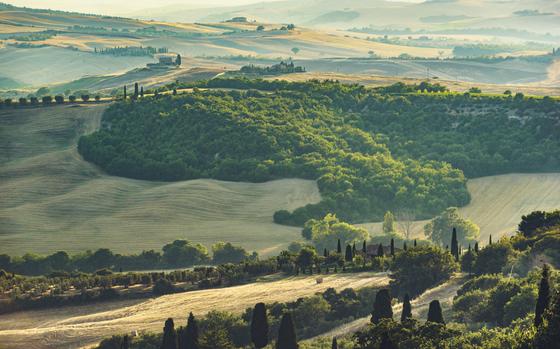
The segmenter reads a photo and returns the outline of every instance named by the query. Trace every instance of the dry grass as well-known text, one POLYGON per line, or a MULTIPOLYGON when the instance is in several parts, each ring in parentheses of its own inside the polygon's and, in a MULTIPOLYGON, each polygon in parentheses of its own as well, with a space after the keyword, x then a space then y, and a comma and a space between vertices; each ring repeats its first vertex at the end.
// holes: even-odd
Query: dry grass
POLYGON ((0 165, 0 252, 15 255, 27 252, 50 253, 60 250, 75 252, 104 247, 127 253, 144 249, 160 249, 165 243, 182 238, 210 245, 217 241, 228 241, 265 254, 272 254, 299 238, 299 228, 277 225, 272 222, 272 214, 279 209, 292 209, 321 199, 315 181, 288 179, 259 184, 202 180, 168 183, 133 180, 105 175, 92 165, 82 160, 76 150, 76 141, 81 133, 93 131, 97 126, 105 106, 90 106, 76 107, 69 106, 1 111, 0 165))
POLYGON ((317 284, 314 277, 310 276, 291 277, 274 281, 264 278, 261 282, 245 285, 219 289, 203 290, 165 296, 143 301, 122 301, 95 305, 66 307, 59 310, 45 310, 29 311, 0 316, 0 343, 8 347, 43 348, 72 348, 90 345, 113 334, 127 333, 134 330, 145 331, 160 331, 166 318, 173 317, 177 325, 183 325, 189 311, 200 317, 211 310, 229 311, 239 313, 259 302, 271 303, 275 301, 282 302, 291 301, 323 291, 330 287, 340 290, 346 288, 358 289, 367 286, 377 286, 382 287, 388 284, 389 278, 383 274, 360 273, 323 276, 323 283, 317 284))

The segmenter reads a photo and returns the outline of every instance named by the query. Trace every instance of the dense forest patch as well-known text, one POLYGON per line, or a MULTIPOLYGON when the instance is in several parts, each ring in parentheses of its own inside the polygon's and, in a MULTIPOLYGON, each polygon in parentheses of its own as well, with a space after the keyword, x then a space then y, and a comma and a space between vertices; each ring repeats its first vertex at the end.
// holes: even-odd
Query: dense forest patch
POLYGON ((94 162, 111 174, 133 178, 168 181, 199 178, 260 182, 279 178, 296 177, 317 180, 323 198, 322 202, 297 209, 293 212, 279 211, 274 218, 279 223, 301 225, 310 218, 320 218, 331 212, 348 221, 378 220, 387 209, 410 208, 418 212, 418 217, 432 216, 450 206, 462 206, 469 202, 463 171, 472 177, 512 171, 552 171, 560 169, 560 149, 556 135, 560 132, 558 102, 548 98, 541 100, 447 94, 409 92, 407 88, 401 93, 366 90, 363 86, 313 81, 302 83, 237 79, 198 82, 199 87, 237 88, 246 90, 199 91, 177 96, 166 96, 116 103, 105 112, 102 130, 80 139, 79 150, 86 160, 94 162))

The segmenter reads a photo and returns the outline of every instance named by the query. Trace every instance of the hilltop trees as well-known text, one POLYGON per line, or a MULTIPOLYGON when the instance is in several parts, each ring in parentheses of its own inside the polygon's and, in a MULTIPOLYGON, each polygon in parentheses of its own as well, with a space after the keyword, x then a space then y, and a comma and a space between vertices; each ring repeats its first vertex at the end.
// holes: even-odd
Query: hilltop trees
MULTIPOLYGON (((313 219, 305 223, 302 235, 312 241, 313 244, 319 251, 325 248, 329 250, 333 249, 335 245, 339 243, 347 245, 353 244, 357 242, 366 240, 369 236, 368 232, 364 229, 341 221, 333 214, 327 214, 325 217, 319 220, 313 219)), ((341 253, 342 251, 337 252, 341 253)))
POLYGON ((322 219, 329 211, 346 221, 381 219, 386 210, 401 206, 418 207, 419 215, 433 214, 449 206, 466 204, 469 198, 463 174, 442 162, 431 162, 393 157, 382 139, 359 127, 361 123, 347 122, 348 111, 367 96, 363 87, 327 82, 294 83, 235 80, 230 82, 210 81, 207 86, 252 88, 252 91, 199 91, 174 97, 166 95, 156 98, 145 98, 135 103, 114 103, 104 112, 103 121, 112 124, 111 129, 101 129, 80 139, 79 150, 86 160, 94 162, 111 174, 140 179, 172 181, 205 177, 226 180, 260 182, 279 178, 296 177, 317 180, 323 201, 298 208, 292 212, 278 211, 273 217, 278 224, 302 225, 310 219, 322 219), (270 94, 253 89, 272 90, 270 94), (427 183, 422 188, 420 182, 427 183))
POLYGON ((442 245, 449 243, 450 232, 455 231, 456 237, 456 241, 461 245, 465 246, 476 241, 480 234, 480 228, 468 219, 463 219, 459 214, 458 208, 454 207, 448 208, 430 222, 424 226, 424 232, 426 236, 436 243, 442 245))

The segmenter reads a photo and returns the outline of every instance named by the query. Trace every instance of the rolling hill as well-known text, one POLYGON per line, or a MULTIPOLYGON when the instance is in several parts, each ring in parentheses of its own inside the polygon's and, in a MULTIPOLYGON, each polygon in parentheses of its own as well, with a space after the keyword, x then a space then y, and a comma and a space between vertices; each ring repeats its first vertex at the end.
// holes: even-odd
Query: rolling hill
MULTIPOLYGON (((230 241, 265 255, 274 254, 291 242, 300 238, 300 229, 272 224, 272 214, 279 209, 291 209, 320 200, 317 185, 312 181, 289 179, 257 184, 216 181, 203 179, 170 183, 143 181, 107 176, 94 166, 82 160, 76 150, 76 141, 81 134, 91 132, 98 127, 105 105, 55 106, 47 108, 0 110, 0 189, 3 194, 0 204, 0 253, 19 255, 27 252, 50 253, 60 250, 75 252, 103 247, 109 247, 118 252, 137 252, 143 249, 157 249, 176 238, 184 238, 209 245, 216 241, 230 241)), ((463 208, 462 212, 482 227, 482 240, 492 233, 494 237, 512 231, 522 215, 536 209, 551 209, 560 206, 560 174, 514 174, 470 180, 467 184, 472 197, 471 204, 463 208)), ((369 226, 371 233, 380 232, 379 223, 369 226)))

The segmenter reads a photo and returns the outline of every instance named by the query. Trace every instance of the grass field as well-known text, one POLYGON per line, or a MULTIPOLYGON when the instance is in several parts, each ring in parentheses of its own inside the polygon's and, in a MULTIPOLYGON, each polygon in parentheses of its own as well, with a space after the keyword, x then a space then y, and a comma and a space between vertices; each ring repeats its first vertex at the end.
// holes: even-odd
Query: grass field
POLYGON ((284 279, 264 278, 261 282, 245 285, 226 288, 196 291, 164 296, 148 300, 111 302, 94 305, 66 307, 62 309, 29 311, 0 316, 0 343, 8 348, 74 348, 89 345, 114 334, 128 333, 135 330, 142 331, 160 331, 166 318, 173 317, 176 322, 176 326, 183 325, 190 311, 197 316, 202 316, 211 310, 241 312, 259 302, 271 303, 275 301, 282 302, 291 301, 323 291, 330 287, 340 290, 346 288, 358 289, 367 286, 386 286, 390 279, 384 274, 359 273, 357 274, 341 274, 324 276, 321 284, 316 284, 316 278, 312 276, 291 277, 284 279))

